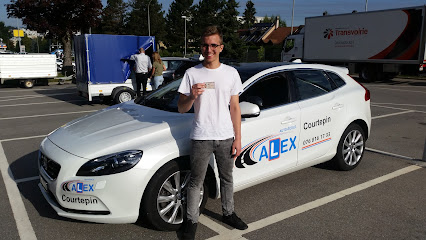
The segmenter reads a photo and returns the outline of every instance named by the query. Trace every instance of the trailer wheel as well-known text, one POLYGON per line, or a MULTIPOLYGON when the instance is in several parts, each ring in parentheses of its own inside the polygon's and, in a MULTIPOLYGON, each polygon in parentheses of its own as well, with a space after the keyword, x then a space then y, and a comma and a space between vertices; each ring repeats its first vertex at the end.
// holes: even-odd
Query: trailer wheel
POLYGON ((114 100, 116 104, 121 103, 132 100, 135 96, 135 93, 129 89, 120 89, 115 95, 114 100))
POLYGON ((22 86, 25 88, 32 88, 34 85, 34 80, 25 80, 22 82, 22 86))

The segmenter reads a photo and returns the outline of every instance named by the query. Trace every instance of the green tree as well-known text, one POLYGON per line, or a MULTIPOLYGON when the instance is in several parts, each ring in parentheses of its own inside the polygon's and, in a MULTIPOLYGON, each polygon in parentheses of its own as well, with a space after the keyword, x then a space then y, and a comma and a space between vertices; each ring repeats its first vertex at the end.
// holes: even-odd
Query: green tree
POLYGON ((102 8, 101 0, 75 0, 71 1, 65 0, 51 0, 47 1, 31 0, 11 0, 11 4, 6 4, 7 7, 8 17, 20 18, 27 28, 34 30, 41 33, 48 33, 49 37, 60 39, 64 47, 64 69, 72 68, 71 47, 72 35, 80 30, 83 33, 88 31, 89 28, 97 25, 102 8))
POLYGON ((129 5, 131 10, 128 16, 126 28, 128 34, 149 36, 149 31, 151 36, 156 36, 156 42, 164 40, 167 34, 165 26, 164 11, 162 11, 162 4, 159 4, 157 0, 131 0, 129 5), (148 27, 148 3, 149 5, 149 19, 150 23, 148 27))
POLYGON ((237 19, 239 12, 237 11, 239 4, 234 0, 228 0, 224 5, 221 11, 218 15, 220 21, 219 26, 222 30, 225 47, 223 51, 222 56, 226 58, 237 59, 243 58, 241 53, 245 53, 245 46, 243 41, 239 37, 237 31, 240 25, 237 19))
POLYGON ((193 4, 193 0, 174 0, 170 5, 168 13, 166 17, 166 23, 169 33, 164 41, 173 49, 178 49, 184 46, 185 34, 185 19, 182 18, 182 16, 186 16, 188 18, 187 23, 187 40, 192 38, 188 30, 191 25, 191 21, 194 21, 193 14, 194 9, 193 4))
POLYGON ((279 27, 285 27, 287 26, 285 21, 281 19, 282 18, 278 15, 279 16, 271 15, 271 17, 268 17, 266 14, 264 18, 261 22, 264 23, 275 23, 277 16, 279 19, 279 27))
POLYGON ((243 19, 242 17, 243 22, 242 27, 245 28, 249 28, 255 23, 256 17, 255 19, 256 10, 254 6, 254 3, 250 0, 248 1, 247 1, 245 10, 243 14, 243 19))
POLYGON ((5 26, 4 22, 0 21, 0 37, 3 41, 3 43, 8 44, 10 38, 12 38, 12 34, 10 30, 10 27, 5 26))
POLYGON ((127 5, 123 0, 107 0, 107 6, 103 9, 102 14, 102 18, 100 26, 100 32, 107 34, 126 34, 125 21, 126 17, 127 5))
POLYGON ((225 2, 224 0, 200 0, 198 4, 195 6, 194 13, 193 21, 191 21, 191 27, 189 31, 193 37, 193 41, 192 46, 199 49, 200 45, 200 36, 203 31, 207 26, 214 25, 221 27, 221 22, 219 16, 224 6, 225 2))

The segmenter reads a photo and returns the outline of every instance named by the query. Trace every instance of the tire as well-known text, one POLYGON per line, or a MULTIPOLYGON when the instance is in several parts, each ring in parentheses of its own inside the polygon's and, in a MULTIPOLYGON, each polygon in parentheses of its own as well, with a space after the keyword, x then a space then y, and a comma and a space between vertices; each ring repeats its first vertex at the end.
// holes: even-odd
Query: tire
POLYGON ((337 152, 335 156, 332 160, 337 169, 345 171, 351 170, 358 166, 362 159, 364 153, 365 147, 365 135, 363 129, 359 125, 352 123, 346 129, 341 137, 337 150, 337 152))
POLYGON ((25 80, 22 82, 22 86, 25 88, 33 88, 34 84, 34 80, 25 80))
POLYGON ((364 66, 359 74, 359 77, 365 81, 367 82, 371 82, 374 81, 374 74, 375 74, 372 68, 373 67, 368 66, 364 66))
MULTIPOLYGON (((182 164, 182 162, 172 161, 159 169, 153 177, 145 190, 141 205, 141 211, 142 217, 150 223, 154 227, 159 230, 175 231, 179 229, 186 216, 186 188, 189 181, 190 170, 188 164, 182 164)), ((200 214, 204 208, 207 201, 208 193, 207 185, 205 182, 201 191, 200 200, 200 214)))
POLYGON ((114 100, 116 104, 121 103, 132 100, 135 96, 135 93, 129 89, 121 89, 123 90, 119 90, 115 95, 114 100))

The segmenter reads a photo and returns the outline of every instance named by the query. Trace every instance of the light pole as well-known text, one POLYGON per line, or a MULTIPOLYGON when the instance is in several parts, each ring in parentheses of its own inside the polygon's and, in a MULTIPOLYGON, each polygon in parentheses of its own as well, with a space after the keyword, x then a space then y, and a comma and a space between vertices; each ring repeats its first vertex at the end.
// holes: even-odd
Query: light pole
POLYGON ((150 16, 149 11, 150 13, 149 8, 150 4, 152 0, 150 0, 148 4, 148 26, 149 36, 151 36, 150 31, 150 16))
POLYGON ((365 12, 367 12, 367 10, 368 0, 366 0, 365 7, 365 12))
POLYGON ((186 32, 186 28, 187 16, 182 16, 183 20, 184 18, 185 25, 184 23, 185 29, 185 52, 184 57, 186 57, 186 52, 187 54, 186 50, 187 44, 186 37, 187 39, 186 32))
POLYGON ((293 25, 294 11, 295 0, 293 0, 292 16, 291 23, 291 36, 293 33, 293 25))

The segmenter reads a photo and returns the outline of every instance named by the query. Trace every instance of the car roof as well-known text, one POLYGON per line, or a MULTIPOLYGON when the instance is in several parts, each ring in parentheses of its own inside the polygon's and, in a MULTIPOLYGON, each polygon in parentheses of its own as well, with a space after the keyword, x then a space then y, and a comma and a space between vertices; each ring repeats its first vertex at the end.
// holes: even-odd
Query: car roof
POLYGON ((344 67, 339 67, 320 64, 293 63, 287 62, 253 62, 249 63, 237 63, 229 65, 233 67, 239 72, 242 82, 246 81, 253 76, 265 70, 270 69, 272 71, 276 70, 289 69, 317 69, 328 70, 338 72, 342 74, 348 74, 348 69, 344 67))
POLYGON ((166 61, 164 60, 168 61, 172 60, 173 62, 173 60, 188 61, 195 61, 192 59, 180 57, 161 57, 161 60, 166 61))
POLYGON ((268 69, 279 66, 288 65, 292 63, 274 62, 252 62, 250 63, 236 63, 229 65, 233 67, 239 72, 242 82, 244 82, 256 74, 268 69))

